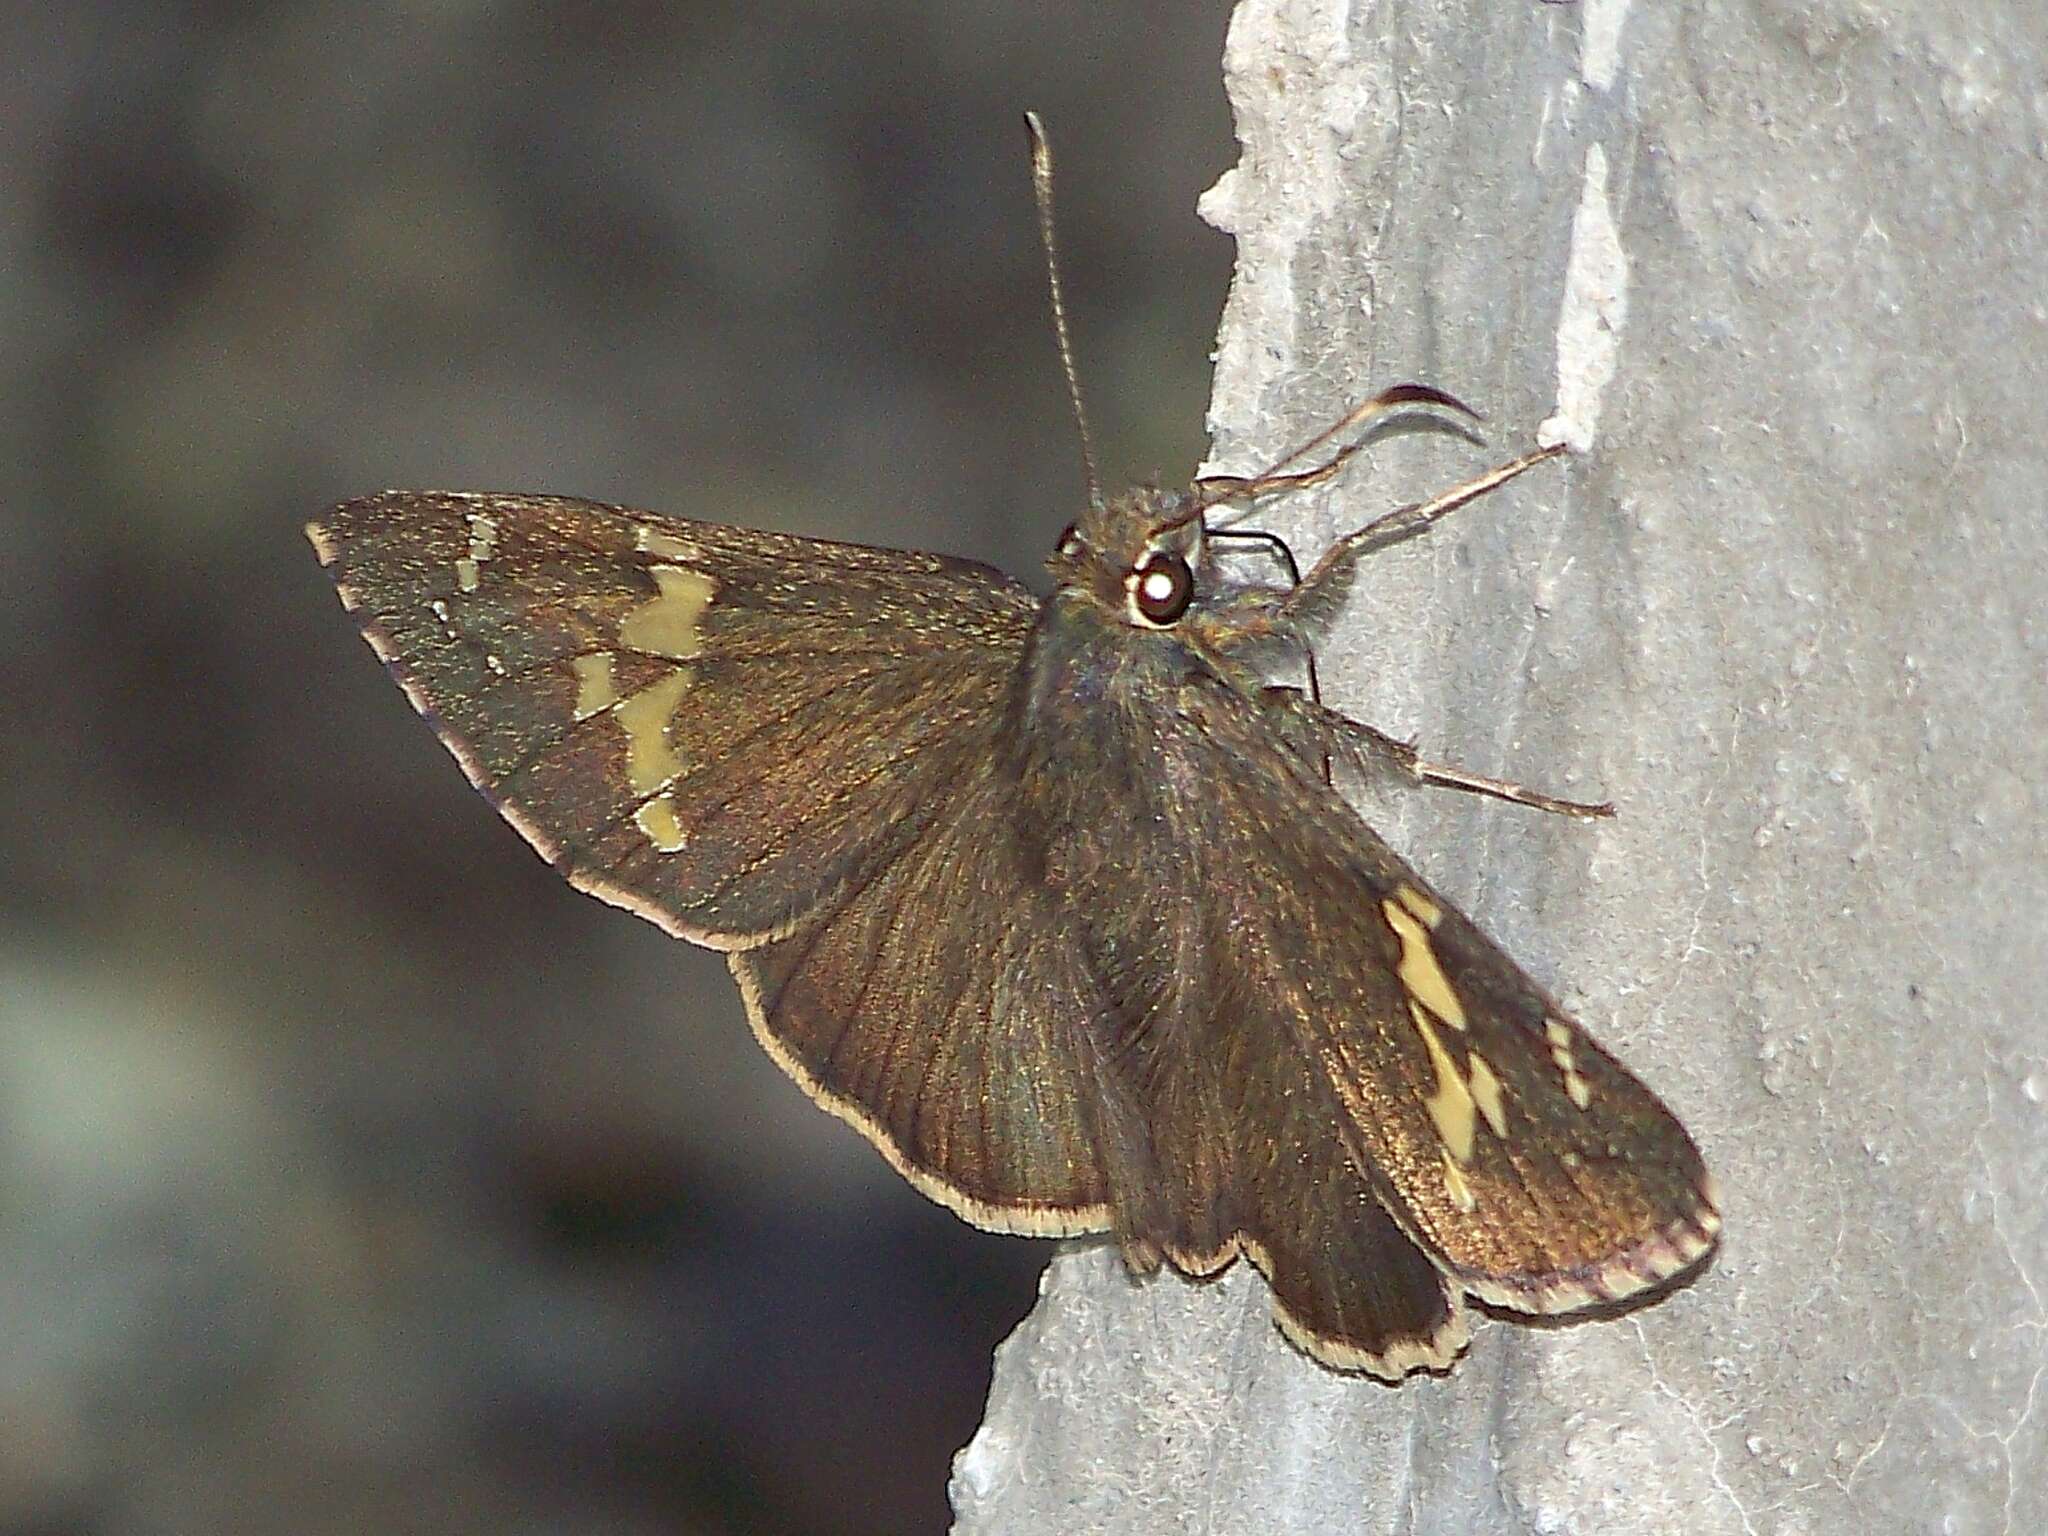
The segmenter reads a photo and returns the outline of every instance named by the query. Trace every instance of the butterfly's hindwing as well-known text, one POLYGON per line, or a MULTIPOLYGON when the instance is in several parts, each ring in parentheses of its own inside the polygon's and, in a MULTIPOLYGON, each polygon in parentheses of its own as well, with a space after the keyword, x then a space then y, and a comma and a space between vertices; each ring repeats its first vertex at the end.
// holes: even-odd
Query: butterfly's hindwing
POLYGON ((914 832, 919 808, 959 764, 958 750, 992 734, 1036 605, 1018 584, 975 563, 760 533, 561 498, 391 492, 338 507, 313 539, 365 633, 477 784, 536 847, 577 883, 696 941, 739 948, 787 929, 862 864, 914 832))
POLYGON ((1151 661, 1173 652, 1148 638, 1124 648, 1117 630, 1096 633, 1086 612, 1063 616, 1056 607, 1041 627, 1030 694, 1043 708, 1023 723, 1025 827, 1041 848, 1042 878, 1067 911, 1109 1008, 1098 1022, 1098 1090, 1108 1123, 1138 1126, 1127 1147, 1103 1138, 1121 1240, 1141 1265, 1162 1256, 1189 1273, 1213 1273, 1243 1253, 1269 1277, 1282 1327, 1307 1350, 1330 1364, 1394 1378, 1414 1368, 1447 1366, 1467 1337, 1457 1288, 1387 1210, 1385 1186, 1340 1134, 1341 1111, 1318 1062, 1302 1048, 1291 1009, 1318 981, 1320 958, 1288 949, 1287 918, 1269 920, 1263 908, 1326 899, 1332 893, 1267 883, 1253 847, 1266 828, 1221 824, 1240 809, 1213 776, 1233 770, 1178 708, 1170 676, 1147 673, 1151 661), (1084 718, 1070 711, 1073 698, 1099 701, 1084 718), (1165 688, 1163 710, 1132 707, 1165 688))
POLYGON ((1013 789, 988 758, 960 763, 917 839, 888 861, 857 876, 834 906, 773 943, 730 957, 762 1044, 813 1096, 862 1130, 916 1186, 981 1226, 1044 1236, 1099 1231, 1110 1225, 1107 1185, 1090 1110, 1098 1098, 1081 1038, 1101 1010, 1099 996, 1083 972, 1066 917, 1029 883, 1022 869, 1013 789))
POLYGON ((1270 1281, 1282 1326, 1297 1342, 1326 1363, 1394 1379, 1417 1368, 1444 1368, 1463 1348, 1468 1334, 1459 1290, 1388 1214, 1381 1191, 1339 1133, 1314 1064, 1274 1028, 1274 1020, 1240 1004, 1236 1015, 1215 1021, 1224 1047, 1217 1076, 1225 1110, 1221 1130, 1233 1146, 1236 1222, 1242 1246, 1270 1281))

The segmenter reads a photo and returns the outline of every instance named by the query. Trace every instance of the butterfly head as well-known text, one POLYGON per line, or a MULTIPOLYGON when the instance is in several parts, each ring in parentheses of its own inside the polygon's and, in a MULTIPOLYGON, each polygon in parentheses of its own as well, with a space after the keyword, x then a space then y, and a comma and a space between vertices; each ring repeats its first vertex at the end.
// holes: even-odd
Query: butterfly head
POLYGON ((1146 487, 1096 507, 1065 531, 1048 562, 1048 569, 1063 589, 1082 594, 1111 611, 1119 620, 1143 631, 1174 628, 1197 601, 1205 551, 1202 499, 1190 492, 1146 487))

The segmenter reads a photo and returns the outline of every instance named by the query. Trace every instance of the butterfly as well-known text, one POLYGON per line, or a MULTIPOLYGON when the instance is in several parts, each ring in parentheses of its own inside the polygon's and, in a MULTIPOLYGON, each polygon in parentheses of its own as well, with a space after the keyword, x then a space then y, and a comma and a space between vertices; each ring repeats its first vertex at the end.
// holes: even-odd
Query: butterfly
MULTIPOLYGON (((1608 812, 1424 761, 1411 747, 1268 680, 1275 651, 1306 650, 1369 556, 1552 455, 1542 449, 1341 539, 1300 582, 1282 590, 1227 581, 1218 551, 1233 536, 1210 512, 1327 480, 1358 442, 1311 471, 1279 473, 1327 434, 1263 475, 1091 500, 1049 556, 1050 597, 973 561, 788 536, 553 496, 393 491, 343 504, 307 532, 369 643, 484 796, 574 886, 726 956, 757 1039, 812 1099, 859 1131, 913 1186, 983 1229, 1043 1236, 1113 1233, 1132 1270, 1211 1275, 1243 1256, 1266 1276, 1283 1331, 1317 1361, 1390 1379, 1450 1365, 1467 1342, 1467 1298, 1526 1315, 1569 1312, 1658 1287, 1705 1261, 1721 1228, 1712 1181, 1681 1123, 1487 936, 1391 849, 1334 787, 1336 764, 1587 816, 1608 812)), ((1404 384, 1379 393, 1331 430, 1354 432, 1396 410, 1465 409, 1436 389, 1404 384)))

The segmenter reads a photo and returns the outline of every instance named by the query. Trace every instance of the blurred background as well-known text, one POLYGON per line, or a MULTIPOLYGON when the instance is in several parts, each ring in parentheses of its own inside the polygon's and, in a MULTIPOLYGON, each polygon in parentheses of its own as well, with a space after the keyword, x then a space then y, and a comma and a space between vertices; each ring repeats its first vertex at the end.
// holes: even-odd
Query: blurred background
POLYGON ((908 1189, 757 1052, 721 963, 569 890, 474 796, 344 619, 299 530, 330 502, 389 485, 557 491, 767 527, 967 553, 1031 573, 1082 494, 1042 289, 1019 113, 1041 109, 1058 145, 1069 289, 1107 480, 1187 476, 1202 453, 1209 347, 1232 255, 1193 203, 1235 156, 1219 75, 1225 6, 983 3, 168 3, 18 7, 0 27, 0 466, 0 1532, 904 1532, 942 1529, 947 1460, 977 1425, 992 1347, 1030 1307, 1045 1245, 976 1233, 908 1189))

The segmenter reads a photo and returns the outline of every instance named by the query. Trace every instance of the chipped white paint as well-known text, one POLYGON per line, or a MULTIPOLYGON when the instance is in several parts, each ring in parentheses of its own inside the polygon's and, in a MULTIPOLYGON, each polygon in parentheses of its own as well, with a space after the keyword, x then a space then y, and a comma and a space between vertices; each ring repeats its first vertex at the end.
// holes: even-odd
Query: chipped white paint
POLYGON ((1617 371, 1620 338, 1628 314, 1628 264, 1609 200, 1607 158, 1598 144, 1588 148, 1580 205, 1574 219, 1557 335, 1557 411, 1539 427, 1538 441, 1546 447, 1563 441, 1575 452, 1589 452, 1596 439, 1603 394, 1617 371))
POLYGON ((1580 75, 1587 85, 1604 92, 1611 90, 1619 68, 1620 42, 1631 0, 1583 0, 1580 7, 1582 48, 1580 75))
MULTIPOLYGON (((988 1498, 1013 1471, 1019 1453, 1010 1436, 986 1421, 954 1459, 952 1466, 952 1481, 955 1488, 964 1490, 977 1500, 988 1498)), ((1040 1296, 1044 1295, 1050 1270, 1040 1280, 1040 1296)), ((957 1508, 961 1500, 956 1496, 954 1501, 957 1508)))
MULTIPOLYGON (((1224 43, 1225 74, 1243 153, 1197 201, 1199 216, 1237 241, 1237 260, 1216 351, 1213 401, 1266 399, 1298 388, 1302 365, 1302 328, 1312 303, 1301 285, 1321 262, 1303 263, 1303 251, 1320 251, 1343 204, 1396 151, 1411 104, 1403 87, 1404 44, 1394 28, 1360 24, 1364 7, 1321 0, 1286 5, 1298 53, 1289 53, 1287 89, 1260 88, 1276 66, 1268 55, 1267 27, 1278 0, 1257 0, 1234 8, 1224 43), (1260 193, 1282 174, 1290 194, 1279 199, 1260 193)), ((1253 473, 1284 443, 1238 441, 1243 419, 1224 420, 1213 403, 1208 426, 1217 443, 1202 473, 1253 473)), ((1360 253, 1369 270, 1375 251, 1360 253)))

